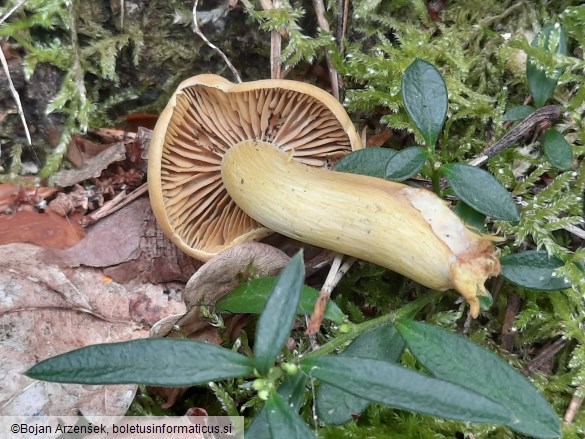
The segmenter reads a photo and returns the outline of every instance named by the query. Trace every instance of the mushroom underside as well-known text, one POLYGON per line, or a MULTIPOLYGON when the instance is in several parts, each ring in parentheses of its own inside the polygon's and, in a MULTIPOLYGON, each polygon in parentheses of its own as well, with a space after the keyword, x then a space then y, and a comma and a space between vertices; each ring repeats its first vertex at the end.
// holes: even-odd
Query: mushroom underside
POLYGON ((227 246, 247 241, 260 239, 270 234, 269 230, 243 212, 228 195, 221 180, 221 165, 223 156, 232 146, 245 140, 260 140, 269 142, 283 151, 291 151, 296 160, 315 167, 328 167, 353 149, 346 130, 331 109, 310 95, 283 88, 264 88, 251 91, 229 92, 206 86, 194 86, 177 93, 172 116, 168 124, 161 159, 161 188, 168 222, 172 224, 174 241, 183 243, 182 249, 203 249, 210 257, 227 246))

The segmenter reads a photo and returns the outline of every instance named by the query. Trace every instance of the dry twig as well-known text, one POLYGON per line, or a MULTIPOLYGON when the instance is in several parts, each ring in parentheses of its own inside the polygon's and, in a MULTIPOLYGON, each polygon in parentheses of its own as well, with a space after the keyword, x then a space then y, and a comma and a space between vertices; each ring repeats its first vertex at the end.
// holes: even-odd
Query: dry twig
POLYGON ((571 424, 574 420, 581 406, 583 401, 583 397, 578 394, 582 393, 585 389, 581 388, 577 389, 570 402, 565 414, 564 419, 564 423, 571 424))
POLYGON ((193 7, 193 27, 194 31, 210 48, 218 53, 232 72, 238 83, 243 82, 238 72, 225 54, 219 48, 209 41, 199 28, 197 17, 197 9, 199 0, 195 0, 193 7))
POLYGON ((342 266, 344 255, 340 254, 336 254, 329 272, 315 304, 313 312, 311 316, 310 323, 305 333, 307 335, 314 335, 319 331, 323 318, 326 306, 329 300, 331 293, 345 274, 351 267, 357 258, 349 257, 342 266))
POLYGON ((550 124, 558 119, 561 115, 561 110, 560 106, 551 105, 540 108, 534 112, 507 133, 493 145, 485 150, 468 164, 474 166, 481 166, 487 162, 492 157, 513 145, 520 139, 530 134, 537 128, 545 124, 550 124))
POLYGON ((111 200, 106 203, 99 209, 88 215, 83 218, 82 222, 84 226, 88 226, 113 213, 137 199, 148 191, 148 186, 146 182, 128 195, 123 191, 111 200))
MULTIPOLYGON (((338 73, 333 63, 331 56, 327 50, 326 55, 326 59, 328 67, 330 78, 332 93, 337 100, 339 100, 340 94, 339 79, 338 73)), ((325 8, 323 0, 313 0, 313 4, 319 25, 324 32, 330 33, 330 27, 328 22, 325 16, 325 8)))
POLYGON ((26 2, 26 0, 21 0, 13 6, 1 19, 0 17, 0 24, 4 23, 18 8, 26 2))

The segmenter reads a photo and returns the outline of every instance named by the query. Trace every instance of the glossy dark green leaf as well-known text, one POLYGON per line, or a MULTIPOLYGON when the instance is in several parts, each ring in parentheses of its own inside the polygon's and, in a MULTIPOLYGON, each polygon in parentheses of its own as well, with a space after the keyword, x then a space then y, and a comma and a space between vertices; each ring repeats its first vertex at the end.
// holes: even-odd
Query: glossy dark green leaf
POLYGON ((385 178, 398 182, 403 181, 417 174, 423 167, 428 157, 428 153, 424 148, 418 147, 408 147, 395 154, 387 163, 385 174, 385 178))
POLYGON ((402 79, 402 97, 405 108, 409 116, 422 135, 427 145, 433 148, 442 129, 448 107, 448 92, 442 76, 434 65, 417 58, 406 70, 402 79))
POLYGON ((534 112, 535 108, 531 106, 525 105, 520 105, 511 108, 506 111, 502 119, 504 122, 509 121, 519 121, 524 119, 534 112))
POLYGON ((488 294, 484 296, 480 296, 479 298, 480 306, 480 311, 483 312, 489 310, 493 305, 493 299, 492 295, 488 292, 487 291, 488 294))
POLYGON ((454 163, 445 165, 442 168, 445 176, 455 194, 468 205, 479 212, 494 218, 512 221, 517 221, 520 219, 517 207, 511 196, 503 186, 487 171, 468 165, 454 163))
MULTIPOLYGON (((306 386, 308 379, 303 373, 299 373, 289 378, 278 388, 278 392, 288 404, 292 411, 298 413, 305 394, 306 386)), ((267 416, 267 409, 265 405, 255 417, 246 432, 246 437, 258 439, 272 439, 267 416)))
POLYGON ((480 232, 485 232, 485 215, 477 211, 461 201, 455 205, 454 211, 469 227, 476 230, 480 232))
POLYGON ((554 438, 560 435, 559 419, 545 399, 525 377, 494 353, 483 348, 466 338, 427 324, 411 321, 403 321, 396 324, 397 329, 404 339, 410 351, 425 368, 436 378, 456 383, 503 405, 510 419, 506 421, 498 421, 521 433, 538 438, 554 438))
POLYGON ((252 360, 230 350, 211 344, 189 340, 159 338, 161 339, 142 339, 118 343, 91 345, 43 361, 29 369, 25 374, 31 378, 55 382, 98 384, 118 384, 133 383, 160 386, 186 386, 235 377, 254 375, 254 365, 252 360))
MULTIPOLYGON (((218 312, 246 313, 259 314, 263 310, 270 295, 277 281, 277 277, 265 277, 251 280, 241 285, 235 289, 215 304, 218 312)), ((312 313, 314 305, 319 294, 317 290, 309 286, 303 285, 301 291, 301 295, 297 311, 298 314, 303 314, 307 315, 312 313)), ((339 324, 344 321, 345 316, 338 306, 333 302, 329 300, 324 315, 325 318, 339 324)))
POLYGON ((457 384, 427 376, 405 367, 378 360, 340 356, 306 357, 301 363, 301 367, 309 376, 358 396, 393 407, 449 419, 482 423, 507 423, 511 419, 505 408, 498 402, 457 384))
POLYGON ((545 154, 552 165, 562 170, 566 170, 571 168, 573 160, 573 154, 571 145, 567 142, 562 134, 556 130, 551 128, 545 132, 542 138, 545 154))
POLYGON ((333 169, 336 171, 366 175, 380 178, 384 178, 387 161, 395 155, 396 151, 386 148, 372 147, 355 151, 341 158, 335 165, 333 169))
MULTIPOLYGON (((362 334, 353 341, 340 356, 359 357, 383 360, 394 363, 399 360, 404 350, 405 345, 401 337, 391 325, 385 325, 362 334)), ((327 384, 322 384, 317 394, 316 403, 318 416, 324 423, 336 425, 343 424, 351 420, 353 415, 360 415, 371 402, 335 387, 327 384)))
POLYGON ((554 271, 564 265, 562 261, 550 255, 545 251, 532 250, 519 253, 511 254, 501 258, 501 274, 504 278, 517 285, 525 288, 542 291, 556 291, 571 287, 571 284, 565 278, 553 276, 554 271))
POLYGON ((257 327, 254 348, 255 364, 260 373, 267 373, 270 367, 272 367, 290 332, 296 313, 300 299, 300 292, 303 285, 305 272, 304 267, 303 254, 301 249, 288 263, 279 276, 273 290, 259 319, 257 327))
MULTIPOLYGON (((552 77, 547 76, 545 71, 538 68, 535 64, 531 57, 528 56, 526 72, 529 89, 533 97, 534 102, 537 107, 542 107, 552 95, 557 84, 559 78, 562 73, 562 69, 557 69, 552 77)), ((542 29, 540 33, 536 36, 531 45, 536 48, 540 41, 544 38, 544 48, 547 53, 553 53, 561 55, 567 55, 568 51, 567 46, 567 36, 559 25, 548 25, 542 29), (556 43, 556 47, 551 47, 551 42, 556 43)))
POLYGON ((265 405, 266 411, 266 417, 271 439, 293 438, 298 439, 315 439, 315 434, 302 419, 285 401, 279 393, 273 392, 270 396, 265 405))

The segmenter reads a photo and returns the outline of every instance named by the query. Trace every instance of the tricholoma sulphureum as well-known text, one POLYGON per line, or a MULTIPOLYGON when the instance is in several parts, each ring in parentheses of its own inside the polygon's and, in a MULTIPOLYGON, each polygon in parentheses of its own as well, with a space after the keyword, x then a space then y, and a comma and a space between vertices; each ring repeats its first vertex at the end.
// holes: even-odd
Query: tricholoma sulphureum
POLYGON ((375 263, 402 274, 430 288, 438 290, 456 289, 470 305, 470 315, 477 317, 479 310, 479 296, 487 294, 484 284, 488 277, 499 275, 500 267, 493 237, 470 231, 443 200, 430 191, 373 177, 330 171, 331 164, 347 153, 362 148, 361 141, 343 107, 331 96, 319 88, 303 83, 285 80, 266 80, 234 84, 216 75, 200 75, 189 79, 181 84, 156 124, 150 148, 148 176, 150 197, 154 212, 165 233, 185 252, 201 260, 207 260, 223 249, 241 242, 260 239, 273 232, 375 263))

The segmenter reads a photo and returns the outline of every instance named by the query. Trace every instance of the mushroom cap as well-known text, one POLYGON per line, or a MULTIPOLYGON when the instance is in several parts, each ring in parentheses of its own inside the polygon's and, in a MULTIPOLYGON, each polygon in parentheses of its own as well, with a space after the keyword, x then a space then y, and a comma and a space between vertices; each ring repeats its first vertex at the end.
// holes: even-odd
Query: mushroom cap
POLYGON ((344 108, 333 96, 313 85, 291 80, 263 80, 235 84, 217 75, 205 74, 192 77, 181 83, 160 116, 153 132, 149 151, 148 170, 148 183, 150 200, 156 218, 166 235, 184 252, 200 260, 206 261, 228 247, 244 242, 262 239, 273 232, 251 218, 238 207, 228 194, 221 179, 221 165, 224 153, 235 145, 246 140, 259 140, 272 143, 284 151, 290 151, 293 158, 311 166, 330 168, 337 160, 351 151, 363 148, 361 140, 344 108))

